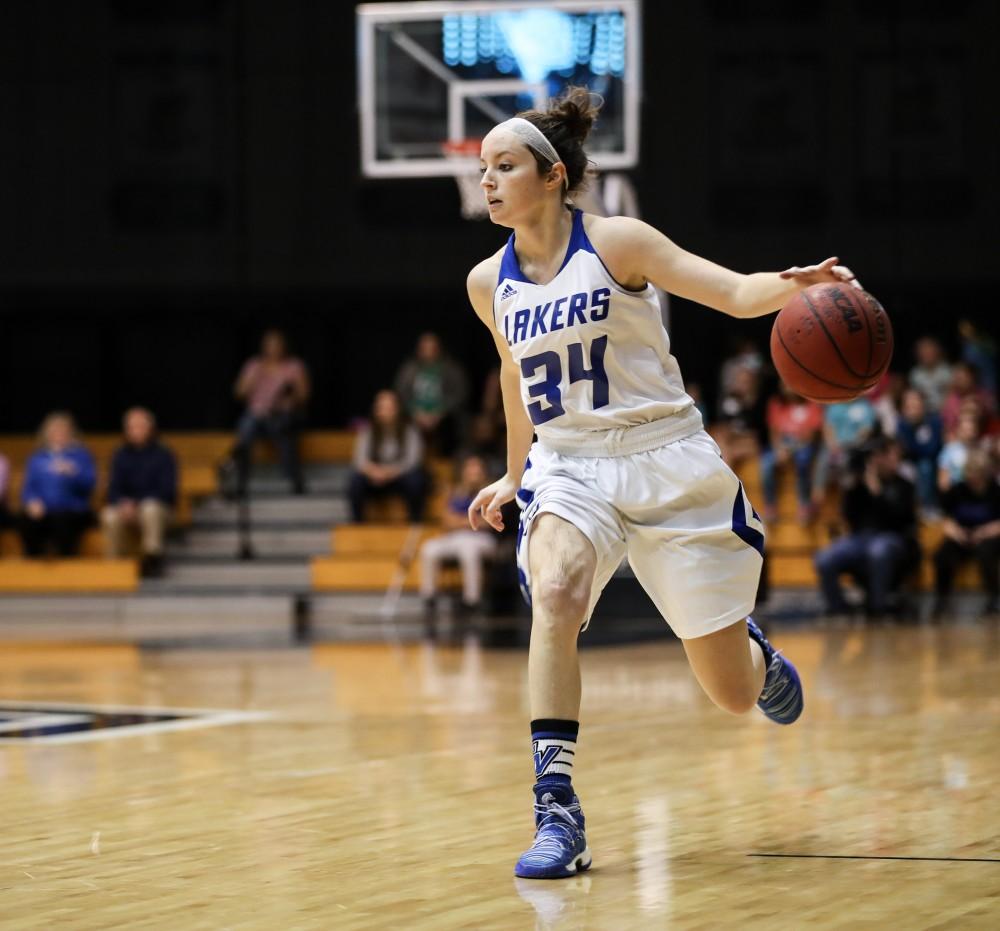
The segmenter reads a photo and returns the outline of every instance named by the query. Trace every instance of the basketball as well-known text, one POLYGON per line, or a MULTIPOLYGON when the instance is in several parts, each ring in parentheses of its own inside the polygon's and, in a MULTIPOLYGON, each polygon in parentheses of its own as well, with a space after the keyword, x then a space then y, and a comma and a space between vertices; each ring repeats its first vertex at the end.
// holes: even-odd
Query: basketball
POLYGON ((892 358, 893 334, 888 316, 880 304, 871 294, 847 284, 824 284, 812 285, 797 294, 779 311, 773 326, 770 341, 771 355, 780 378, 795 392, 813 401, 831 403, 852 400, 874 386, 886 371, 892 358))

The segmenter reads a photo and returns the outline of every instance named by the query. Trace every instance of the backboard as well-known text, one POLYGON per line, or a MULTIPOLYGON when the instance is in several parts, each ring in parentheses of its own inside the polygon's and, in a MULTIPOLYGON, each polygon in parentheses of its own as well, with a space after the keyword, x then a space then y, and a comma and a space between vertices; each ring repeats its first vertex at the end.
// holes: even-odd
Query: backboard
POLYGON ((543 106, 569 84, 585 85, 604 99, 604 107, 586 148, 600 171, 634 167, 639 152, 640 46, 639 0, 471 0, 467 2, 422 2, 368 3, 357 6, 359 109, 362 171, 371 178, 459 176, 478 169, 478 151, 465 151, 460 142, 481 139, 494 125, 525 109, 543 106))

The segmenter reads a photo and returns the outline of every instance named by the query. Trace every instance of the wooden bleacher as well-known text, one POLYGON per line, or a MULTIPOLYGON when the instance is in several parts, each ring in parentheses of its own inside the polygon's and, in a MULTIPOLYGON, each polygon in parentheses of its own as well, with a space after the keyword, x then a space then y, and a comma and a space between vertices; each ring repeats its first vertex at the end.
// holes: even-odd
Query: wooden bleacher
MULTIPOLYGON (((785 474, 779 486, 778 519, 767 527, 767 550, 771 586, 816 588, 818 581, 813 561, 815 552, 831 541, 831 528, 840 525, 839 498, 836 493, 828 494, 816 519, 806 527, 797 522, 797 503, 791 475, 785 474)), ((919 540, 923 557, 916 581, 918 588, 927 591, 932 590, 934 583, 933 554, 943 538, 939 523, 922 523, 919 528, 919 540)), ((761 506, 764 499, 757 460, 740 465, 739 473, 750 500, 761 506)), ((981 585, 977 569, 974 564, 965 564, 955 579, 956 589, 975 590, 981 585)))
MULTIPOLYGON (((405 506, 400 498, 387 498, 370 501, 366 514, 369 524, 347 525, 332 528, 331 557, 314 557, 311 563, 312 590, 325 592, 368 591, 384 591, 391 585, 400 567, 401 558, 408 541, 412 544, 405 506)), ((408 567, 403 583, 403 591, 416 591, 419 586, 419 567, 416 556, 423 541, 439 534, 438 525, 445 506, 447 490, 453 479, 453 469, 450 460, 433 460, 428 464, 433 490, 428 501, 426 517, 428 522, 420 531, 417 551, 408 567)), ((460 571, 454 568, 444 568, 439 578, 439 590, 461 585, 460 571)))
MULTIPOLYGON (((390 498, 372 501, 367 512, 368 525, 333 528, 333 555, 312 561, 312 588, 317 591, 369 591, 385 589, 394 577, 407 530, 405 509, 400 499, 390 498)), ((796 522, 797 504, 789 475, 780 486, 777 521, 768 527, 768 552, 772 586, 813 587, 817 584, 812 554, 829 541, 830 529, 839 519, 837 496, 829 496, 815 522, 804 528, 796 522)), ((229 452, 234 438, 230 432, 164 432, 160 438, 177 454, 179 466, 179 498, 176 520, 181 527, 190 523, 193 501, 217 493, 216 466, 229 452)), ((29 580, 41 590, 62 591, 133 590, 129 588, 94 588, 100 581, 88 582, 103 553, 101 533, 96 527, 84 535, 80 560, 47 562, 46 569, 29 580), (64 588, 59 576, 62 571, 79 589, 64 588)), ((303 463, 347 463, 351 457, 354 439, 353 432, 332 431, 306 431, 299 441, 303 463)), ((26 461, 37 444, 33 436, 0 436, 0 449, 11 462, 10 505, 18 499, 26 461)), ((111 456, 122 440, 118 434, 87 435, 84 440, 97 461, 100 481, 94 499, 95 512, 101 506, 111 456)), ((449 461, 435 461, 430 464, 434 489, 428 503, 426 536, 433 533, 444 507, 444 493, 452 477, 449 461)), ((4 580, 14 572, 22 550, 16 532, 0 531, 0 591, 13 591, 4 580)), ((942 535, 937 524, 921 527, 921 543, 925 555, 919 574, 919 586, 927 590, 934 584, 931 556, 942 535)), ((756 461, 741 465, 740 476, 751 500, 759 504, 764 500, 756 461)), ((975 588, 980 585, 975 565, 967 565, 956 580, 959 588, 975 588)), ((110 584, 135 587, 120 567, 109 570, 110 584)), ((403 590, 417 588, 416 560, 408 569, 403 590)), ((257 455, 265 461, 273 460, 273 452, 266 443, 257 455)), ((458 570, 445 570, 444 584, 455 584, 458 570)))
MULTIPOLYGON (((26 561, 23 556, 19 535, 12 529, 0 531, 0 592, 133 592, 138 586, 137 567, 132 560, 105 560, 101 530, 95 526, 82 537, 80 557, 68 560, 26 561)), ((175 513, 175 524, 182 527, 190 524, 193 502, 217 492, 217 464, 226 457, 233 444, 232 432, 163 432, 160 439, 173 450, 178 460, 178 503, 175 513)), ((304 462, 347 462, 351 456, 354 434, 348 431, 313 431, 302 434, 300 450, 304 462)), ((6 502, 12 512, 17 510, 27 461, 38 445, 34 435, 0 435, 0 450, 10 462, 11 476, 6 502)), ((91 503, 96 514, 100 512, 106 488, 111 458, 122 441, 121 434, 86 434, 83 441, 94 457, 98 468, 98 485, 91 503)), ((262 461, 274 461, 274 452, 267 443, 255 452, 262 461)))
MULTIPOLYGON (((333 528, 331 544, 332 555, 328 557, 315 557, 311 564, 312 590, 325 592, 366 591, 384 591, 390 586, 398 570, 407 545, 417 545, 403 582, 403 591, 417 591, 419 584, 419 565, 416 556, 423 541, 439 535, 440 531, 429 525, 415 531, 418 535, 414 541, 410 526, 398 523, 386 524, 343 525, 333 528)), ((446 568, 441 571, 438 588, 445 589, 460 585, 461 577, 458 569, 446 568)))
POLYGON ((0 593, 6 594, 111 593, 129 593, 137 590, 139 582, 137 562, 131 559, 96 559, 82 556, 71 559, 39 560, 7 559, 0 560, 0 593))
MULTIPOLYGON (((189 503, 191 499, 217 492, 216 467, 227 455, 233 444, 233 433, 212 431, 208 432, 163 432, 159 439, 177 455, 179 470, 179 512, 190 517, 189 503)), ((350 460, 354 435, 349 431, 331 431, 308 431, 302 435, 300 448, 303 462, 346 462, 350 460)), ((36 437, 24 435, 0 435, 0 450, 11 463, 11 486, 8 492, 9 504, 13 505, 19 495, 26 462, 37 446, 36 437)), ((98 492, 94 504, 100 504, 112 456, 122 442, 121 434, 86 434, 83 441, 96 460, 99 473, 98 492)), ((269 444, 262 443, 255 455, 262 461, 274 461, 274 454, 269 444)))

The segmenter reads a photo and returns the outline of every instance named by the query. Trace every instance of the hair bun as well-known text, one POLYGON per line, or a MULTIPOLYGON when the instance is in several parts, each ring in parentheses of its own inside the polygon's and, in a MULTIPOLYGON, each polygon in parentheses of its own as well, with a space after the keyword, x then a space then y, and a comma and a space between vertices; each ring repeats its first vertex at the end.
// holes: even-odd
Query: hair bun
POLYGON ((547 113, 550 118, 563 125, 568 136, 580 145, 585 142, 596 120, 601 103, 595 104, 590 91, 586 87, 570 86, 560 98, 552 103, 547 113))
MULTIPOLYGON (((529 110, 517 114, 533 123, 552 144, 566 168, 569 191, 578 190, 586 178, 589 161, 583 147, 594 123, 603 100, 583 86, 568 86, 560 98, 551 102, 545 111, 529 110)), ((546 171, 551 167, 544 157, 536 153, 535 158, 540 170, 546 171)))

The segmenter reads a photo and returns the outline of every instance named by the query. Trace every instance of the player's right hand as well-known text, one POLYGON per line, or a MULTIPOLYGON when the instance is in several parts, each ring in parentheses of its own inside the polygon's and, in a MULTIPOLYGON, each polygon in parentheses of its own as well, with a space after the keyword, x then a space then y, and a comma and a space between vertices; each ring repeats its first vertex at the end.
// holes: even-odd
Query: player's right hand
POLYGON ((488 526, 499 532, 504 529, 501 507, 505 504, 513 500, 518 489, 518 483, 505 474, 503 477, 478 492, 468 509, 469 521, 473 529, 478 530, 488 526))

